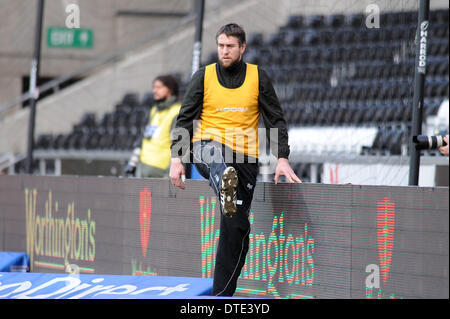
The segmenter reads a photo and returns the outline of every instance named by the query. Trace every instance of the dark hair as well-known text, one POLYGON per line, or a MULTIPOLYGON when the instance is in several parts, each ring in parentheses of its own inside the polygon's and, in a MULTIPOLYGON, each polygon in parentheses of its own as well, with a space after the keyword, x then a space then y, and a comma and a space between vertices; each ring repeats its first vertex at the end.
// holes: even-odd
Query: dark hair
POLYGON ((218 38, 221 34, 225 34, 227 37, 232 36, 237 37, 239 41, 239 45, 242 46, 245 42, 246 44, 246 35, 244 29, 239 25, 235 23, 229 23, 219 28, 219 29, 216 35, 216 43, 218 38))
POLYGON ((177 96, 178 96, 179 90, 179 86, 177 80, 171 75, 160 75, 155 78, 154 81, 160 81, 170 90, 172 95, 177 96))

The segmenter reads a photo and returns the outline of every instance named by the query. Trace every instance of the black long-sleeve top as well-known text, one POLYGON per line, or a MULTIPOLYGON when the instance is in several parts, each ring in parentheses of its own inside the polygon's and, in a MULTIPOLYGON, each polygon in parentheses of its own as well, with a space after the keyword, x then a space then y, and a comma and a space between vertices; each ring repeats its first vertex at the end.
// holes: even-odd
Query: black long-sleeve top
MULTIPOLYGON (((266 128, 278 128, 278 154, 273 154, 279 158, 288 158, 290 151, 288 141, 287 125, 278 98, 271 82, 266 72, 258 66, 259 80, 259 95, 258 100, 260 112, 262 116, 264 124, 266 128)), ((193 135, 193 121, 200 119, 203 105, 205 66, 194 74, 187 88, 178 117, 177 116, 176 128, 182 128, 187 129, 191 138, 193 135)), ((228 68, 224 68, 217 62, 216 67, 219 82, 223 86, 231 89, 240 87, 244 83, 246 75, 246 63, 241 60, 228 68)), ((172 150, 172 157, 176 157, 180 154, 175 154, 172 150)), ((173 141, 172 146, 178 141, 173 141)), ((185 146, 181 148, 185 149, 185 146)))

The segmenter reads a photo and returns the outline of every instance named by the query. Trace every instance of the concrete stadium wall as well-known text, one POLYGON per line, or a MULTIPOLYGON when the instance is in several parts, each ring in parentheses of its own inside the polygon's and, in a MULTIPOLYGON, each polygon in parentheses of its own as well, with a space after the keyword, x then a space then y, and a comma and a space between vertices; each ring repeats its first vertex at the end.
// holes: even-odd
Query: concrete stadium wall
MULTIPOLYGON (((87 63, 127 45, 157 29, 163 28, 178 18, 168 17, 142 17, 117 14, 122 10, 182 12, 189 12, 192 8, 193 1, 159 0, 144 1, 136 0, 129 1, 111 0, 62 0, 58 1, 45 1, 42 33, 41 62, 41 77, 59 77, 75 71, 87 63), (65 10, 66 4, 77 3, 80 9, 80 27, 92 29, 94 33, 94 43, 92 49, 83 49, 51 48, 47 46, 47 28, 52 27, 64 27, 67 14, 65 10)), ((22 87, 21 78, 29 75, 33 53, 35 24, 36 19, 37 1, 19 0, 2 0, 0 15, 1 26, 0 33, 0 105, 20 96, 22 87)))

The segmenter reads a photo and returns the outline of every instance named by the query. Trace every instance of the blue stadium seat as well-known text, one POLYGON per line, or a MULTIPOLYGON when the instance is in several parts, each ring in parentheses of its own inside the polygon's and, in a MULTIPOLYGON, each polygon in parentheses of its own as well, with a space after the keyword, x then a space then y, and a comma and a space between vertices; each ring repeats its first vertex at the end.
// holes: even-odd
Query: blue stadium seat
POLYGON ((152 92, 148 92, 144 94, 142 99, 139 106, 147 108, 152 106, 154 103, 153 93, 152 92))
POLYGON ((303 27, 304 27, 304 22, 305 20, 303 16, 290 16, 286 25, 287 28, 294 29, 299 29, 303 27))
POLYGON ((325 17, 322 15, 312 15, 306 17, 306 24, 305 22, 306 27, 314 29, 317 29, 325 26, 325 17))
POLYGON ((355 13, 357 14, 350 14, 345 16, 345 21, 347 25, 354 28, 358 28, 365 27, 364 23, 365 19, 365 17, 364 15, 360 13, 355 13))
MULTIPOLYGON (((253 48, 258 48, 262 46, 264 42, 263 35, 262 33, 253 33, 251 34, 250 34, 247 40, 248 45, 252 47, 253 48)), ((216 52, 212 52, 211 55, 215 56, 216 58, 217 54, 216 52)))
POLYGON ((132 107, 139 105, 139 98, 138 94, 133 92, 130 92, 125 94, 121 103, 132 107))
POLYGON ((345 16, 341 14, 334 14, 326 16, 325 21, 326 26, 327 26, 331 28, 339 28, 344 25, 345 21, 345 16))
POLYGON ((53 136, 50 134, 41 134, 38 138, 35 144, 35 148, 38 149, 46 150, 51 148, 53 144, 53 136))

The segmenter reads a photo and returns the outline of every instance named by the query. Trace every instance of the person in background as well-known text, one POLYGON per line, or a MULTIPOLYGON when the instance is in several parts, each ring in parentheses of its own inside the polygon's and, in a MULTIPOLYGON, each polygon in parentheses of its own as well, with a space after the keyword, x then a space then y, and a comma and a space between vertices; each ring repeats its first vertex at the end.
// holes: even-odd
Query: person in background
POLYGON ((179 86, 176 79, 170 75, 160 75, 153 80, 153 94, 154 104, 149 113, 149 120, 143 134, 140 139, 135 142, 132 155, 125 168, 125 174, 128 176, 136 176, 136 168, 139 164, 139 177, 148 177, 161 178, 168 177, 171 159, 171 142, 170 133, 176 123, 177 118, 181 105, 178 101, 179 86))

